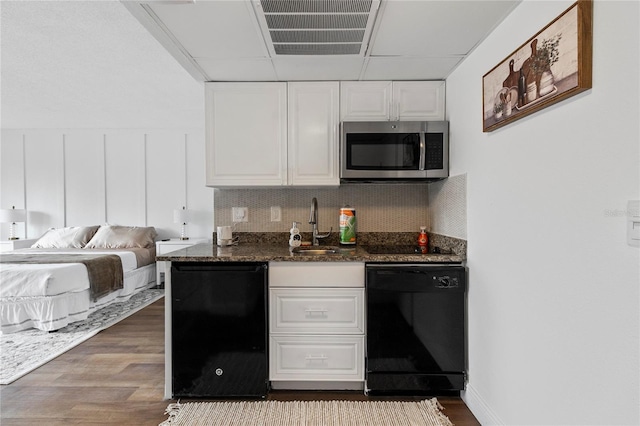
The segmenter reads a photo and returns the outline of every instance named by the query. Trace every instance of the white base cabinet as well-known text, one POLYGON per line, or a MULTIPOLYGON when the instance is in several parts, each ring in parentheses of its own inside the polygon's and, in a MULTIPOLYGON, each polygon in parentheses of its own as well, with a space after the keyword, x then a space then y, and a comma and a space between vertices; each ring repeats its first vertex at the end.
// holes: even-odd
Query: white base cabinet
POLYGON ((269 266, 269 377, 275 389, 313 389, 312 382, 323 382, 323 389, 346 389, 351 382, 359 386, 364 380, 364 344, 365 334, 364 319, 364 263, 320 262, 271 262, 269 266))
POLYGON ((364 317, 363 313, 364 299, 364 291, 359 288, 292 288, 269 288, 269 300, 271 317, 270 326, 270 332, 281 334, 298 334, 302 333, 325 334, 364 334, 364 317))
POLYGON ((306 381, 362 381, 364 369, 364 336, 316 336, 312 335, 292 336, 271 335, 270 340, 270 377, 271 381, 278 380, 293 381, 297 380, 306 381))

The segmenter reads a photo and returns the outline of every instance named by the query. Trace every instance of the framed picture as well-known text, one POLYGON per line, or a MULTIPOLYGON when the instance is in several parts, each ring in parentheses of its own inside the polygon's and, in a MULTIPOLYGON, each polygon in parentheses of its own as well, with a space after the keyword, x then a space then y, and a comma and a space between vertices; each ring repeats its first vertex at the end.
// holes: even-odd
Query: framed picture
POLYGON ((592 0, 579 0, 492 69, 483 76, 483 132, 489 132, 588 89, 592 87, 592 0))

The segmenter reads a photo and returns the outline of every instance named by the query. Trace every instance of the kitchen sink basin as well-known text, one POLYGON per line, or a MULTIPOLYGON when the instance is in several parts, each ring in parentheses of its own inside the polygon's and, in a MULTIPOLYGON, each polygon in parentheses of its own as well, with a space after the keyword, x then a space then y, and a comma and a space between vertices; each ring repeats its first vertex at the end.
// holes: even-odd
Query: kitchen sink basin
POLYGON ((300 246, 292 248, 291 252, 295 254, 308 255, 321 255, 340 254, 340 248, 336 246, 300 246))

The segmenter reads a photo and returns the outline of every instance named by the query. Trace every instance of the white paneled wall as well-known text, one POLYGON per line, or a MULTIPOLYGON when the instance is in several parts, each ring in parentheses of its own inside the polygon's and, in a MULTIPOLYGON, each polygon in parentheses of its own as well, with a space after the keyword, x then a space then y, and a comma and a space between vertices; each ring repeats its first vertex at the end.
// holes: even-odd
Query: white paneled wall
POLYGON ((146 223, 146 155, 145 148, 146 142, 144 134, 129 132, 116 133, 105 136, 105 164, 113 165, 117 164, 117 167, 108 167, 106 171, 106 218, 112 221, 118 220, 122 223, 146 223))
MULTIPOLYGON (((10 208, 14 206, 19 209, 24 208, 25 198, 24 152, 23 136, 19 133, 10 132, 6 133, 3 130, 0 140, 0 208, 10 208)), ((9 224, 0 224, 0 238, 4 239, 8 237, 9 233, 9 224)), ((25 236, 25 223, 17 223, 15 229, 17 236, 25 236)))
MULTIPOLYGON (((173 210, 186 206, 192 214, 187 229, 187 236, 210 238, 213 228, 213 189, 205 187, 204 172, 204 140, 202 131, 180 132, 176 131, 98 130, 83 129, 65 130, 23 130, 3 129, 0 149, 0 208, 25 208, 28 213, 27 223, 15 226, 18 237, 37 238, 50 227, 89 225, 106 223, 156 227, 160 239, 180 236, 180 224, 173 224, 173 210)), ((8 235, 8 224, 2 224, 0 238, 5 239, 8 235)))
POLYGON ((33 132, 24 138, 24 172, 25 176, 24 187, 25 198, 23 203, 28 213, 26 229, 28 237, 35 237, 41 235, 50 227, 56 227, 65 226, 65 196, 64 173, 64 140, 63 135, 39 130, 33 132))
POLYGON ((79 131, 64 136, 64 152, 65 204, 65 222, 69 224, 86 225, 96 224, 95 218, 106 218, 106 194, 105 183, 104 138, 101 134, 85 131, 79 131))

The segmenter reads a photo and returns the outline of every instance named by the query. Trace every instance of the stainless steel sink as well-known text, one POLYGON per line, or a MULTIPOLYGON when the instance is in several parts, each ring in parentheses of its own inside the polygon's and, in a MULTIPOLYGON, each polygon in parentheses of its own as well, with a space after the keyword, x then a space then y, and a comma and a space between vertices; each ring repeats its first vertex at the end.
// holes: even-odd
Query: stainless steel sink
POLYGON ((298 246, 300 247, 295 247, 291 249, 292 253, 304 255, 321 255, 340 254, 340 248, 336 246, 298 246))

